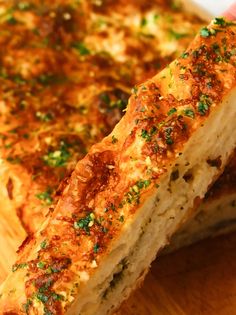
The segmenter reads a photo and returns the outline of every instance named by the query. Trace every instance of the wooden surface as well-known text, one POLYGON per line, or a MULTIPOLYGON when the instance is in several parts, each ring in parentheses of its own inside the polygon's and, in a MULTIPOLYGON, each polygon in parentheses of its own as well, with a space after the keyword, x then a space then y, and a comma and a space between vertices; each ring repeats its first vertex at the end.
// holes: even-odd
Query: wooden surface
MULTIPOLYGON (((167 256, 160 258, 153 263, 151 270, 146 279, 142 287, 134 293, 129 300, 125 302, 118 314, 121 315, 236 315, 236 233, 234 234, 205 241, 167 256)), ((0 282, 5 278, 15 257, 15 249, 23 236, 22 232, 16 224, 12 225, 7 224, 7 217, 0 219, 0 282)))

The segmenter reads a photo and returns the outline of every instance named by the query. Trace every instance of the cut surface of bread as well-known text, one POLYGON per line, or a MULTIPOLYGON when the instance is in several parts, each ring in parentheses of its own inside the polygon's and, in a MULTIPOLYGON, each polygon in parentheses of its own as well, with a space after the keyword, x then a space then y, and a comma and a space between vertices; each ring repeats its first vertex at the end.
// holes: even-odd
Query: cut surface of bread
POLYGON ((184 224, 176 234, 171 238, 170 244, 164 252, 169 252, 184 246, 189 245, 205 238, 228 233, 236 229, 236 155, 234 151, 233 159, 232 157, 224 172, 209 191, 200 206, 196 210, 195 216, 184 224))
POLYGON ((101 315, 111 313, 143 278, 156 254, 165 246, 171 236, 185 220, 193 215, 195 207, 204 196, 209 187, 222 172, 235 147, 236 131, 234 127, 236 116, 235 98, 236 94, 236 26, 232 23, 220 18, 214 20, 210 26, 203 28, 185 53, 156 76, 134 89, 125 115, 110 135, 100 143, 93 146, 85 158, 78 162, 60 197, 54 210, 38 231, 24 243, 19 252, 18 260, 13 267, 13 272, 1 287, 0 310, 1 314, 60 314, 101 315))

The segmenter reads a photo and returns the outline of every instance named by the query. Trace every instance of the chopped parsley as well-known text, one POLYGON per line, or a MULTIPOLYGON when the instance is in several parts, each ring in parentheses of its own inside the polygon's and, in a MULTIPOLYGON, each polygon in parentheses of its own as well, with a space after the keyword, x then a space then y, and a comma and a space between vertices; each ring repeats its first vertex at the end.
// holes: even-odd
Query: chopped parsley
POLYGON ((61 144, 59 150, 54 151, 50 151, 48 154, 43 156, 43 160, 48 166, 55 167, 60 167, 65 166, 71 156, 70 152, 68 150, 68 145, 63 141, 61 141, 61 144))
POLYGON ((136 95, 137 95, 138 91, 138 87, 136 86, 133 87, 131 92, 136 95))
POLYGON ((53 199, 51 195, 52 195, 52 191, 51 188, 48 188, 45 192, 39 193, 35 195, 39 200, 44 201, 46 205, 51 205, 53 201, 53 199))
POLYGON ((64 296, 60 294, 58 294, 54 292, 53 291, 51 295, 53 299, 53 300, 57 301, 62 300, 64 300, 64 296))
POLYGON ((207 112, 212 101, 211 100, 208 95, 202 94, 200 98, 200 100, 197 105, 197 109, 200 115, 204 116, 207 112))
POLYGON ((27 81, 19 74, 17 74, 12 78, 14 82, 20 85, 25 85, 27 81))
POLYGON ((119 219, 119 220, 122 224, 124 221, 124 216, 122 214, 119 219))
POLYGON ((214 24, 225 27, 226 26, 236 25, 235 24, 234 22, 228 22, 222 17, 216 17, 213 22, 214 22, 214 24))
POLYGON ((209 29, 206 27, 205 27, 201 29, 200 34, 201 36, 206 38, 216 34, 216 30, 214 29, 209 29))
POLYGON ((26 263, 21 263, 19 264, 14 264, 12 267, 12 272, 14 272, 18 270, 19 269, 27 268, 28 266, 28 264, 26 263))
POLYGON ((41 261, 37 263, 37 267, 40 269, 44 269, 44 268, 46 264, 47 263, 41 261))
POLYGON ((93 248, 94 253, 98 253, 100 248, 99 244, 97 243, 96 243, 93 248))
POLYGON ((199 114, 203 116, 205 115, 209 108, 209 106, 205 103, 200 101, 198 104, 198 106, 197 106, 199 114))
POLYGON ((151 132, 146 131, 148 130, 142 129, 141 133, 141 137, 147 141, 145 142, 150 142, 151 140, 153 135, 157 132, 157 128, 154 126, 153 126, 150 131, 151 132))
POLYGON ((46 249, 48 245, 48 244, 47 240, 45 240, 41 242, 40 247, 42 249, 46 249))
POLYGON ((54 117, 52 113, 48 112, 49 113, 43 113, 39 111, 38 112, 37 111, 35 115, 40 121, 44 122, 48 122, 52 121, 54 117))
POLYGON ((166 144, 171 145, 174 143, 174 142, 171 136, 172 132, 173 131, 171 127, 169 127, 165 129, 165 138, 166 144))
POLYGON ((147 24, 147 20, 144 16, 141 20, 140 25, 141 27, 145 27, 147 24))
POLYGON ((11 25, 14 25, 18 23, 18 20, 12 15, 10 15, 6 20, 7 23, 11 25))
POLYGON ((141 133, 141 137, 144 138, 148 143, 151 139, 151 138, 147 130, 143 129, 142 129, 141 133))
POLYGON ((89 236, 90 232, 90 227, 92 227, 94 225, 95 217, 94 213, 89 213, 86 217, 82 218, 75 222, 74 223, 74 228, 77 229, 83 229, 89 236))
POLYGON ((121 110, 125 110, 127 106, 128 102, 128 100, 126 99, 119 99, 116 101, 114 101, 110 103, 110 107, 113 108, 115 107, 120 109, 121 110))
POLYGON ((49 297, 43 293, 42 292, 38 292, 36 295, 37 299, 41 301, 42 303, 46 303, 49 299, 49 297))
POLYGON ((214 24, 218 25, 223 26, 227 25, 225 20, 223 19, 225 18, 217 18, 217 16, 214 20, 214 24))
POLYGON ((15 157, 9 156, 5 159, 12 164, 20 164, 22 162, 20 158, 21 157, 15 157))
POLYGON ((26 303, 25 303, 22 305, 23 309, 23 311, 27 313, 28 315, 29 308, 31 304, 32 306, 32 301, 33 300, 27 299, 26 303))
POLYGON ((169 116, 177 112, 177 109, 176 108, 172 108, 168 111, 167 115, 169 116))
POLYGON ((112 144, 114 144, 118 142, 118 140, 113 134, 112 136, 112 144))
POLYGON ((84 43, 80 42, 74 42, 73 44, 72 42, 72 47, 76 49, 82 57, 83 56, 90 55, 91 52, 90 51, 85 45, 84 43))
POLYGON ((211 35, 210 30, 206 27, 205 27, 201 29, 200 34, 202 37, 209 37, 211 35))
POLYGON ((139 180, 131 187, 129 191, 126 195, 126 199, 125 201, 131 204, 131 203, 136 202, 134 203, 139 204, 140 200, 140 194, 141 190, 146 188, 151 184, 151 180, 139 180))
POLYGON ((139 189, 147 188, 151 183, 151 180, 141 180, 137 182, 136 185, 137 185, 139 189))
POLYGON ((111 100, 109 95, 106 93, 104 92, 100 94, 100 98, 102 102, 103 102, 107 105, 110 105, 111 100))
POLYGON ((181 56, 182 59, 185 59, 189 57, 189 53, 188 52, 184 52, 181 56))
POLYGON ((191 109, 185 109, 184 111, 184 115, 188 117, 193 118, 195 117, 195 114, 193 110, 191 109))

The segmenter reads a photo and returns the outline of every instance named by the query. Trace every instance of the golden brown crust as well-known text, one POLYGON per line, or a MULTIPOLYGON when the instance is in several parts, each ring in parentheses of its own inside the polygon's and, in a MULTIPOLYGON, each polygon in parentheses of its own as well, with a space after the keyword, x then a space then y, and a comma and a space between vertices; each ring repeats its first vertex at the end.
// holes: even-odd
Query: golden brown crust
MULTIPOLYGON (((19 253, 19 259, 14 268, 14 272, 7 282, 6 289, 0 301, 1 312, 13 311, 17 314, 24 312, 31 314, 37 312, 38 304, 44 308, 44 313, 63 314, 70 305, 78 290, 78 276, 86 272, 87 276, 92 276, 96 269, 109 253, 113 243, 117 240, 143 203, 154 191, 158 190, 159 177, 175 162, 177 156, 181 155, 185 144, 207 119, 209 114, 218 110, 223 99, 235 87, 236 71, 235 63, 236 59, 236 28, 234 23, 229 23, 221 19, 216 19, 210 27, 201 29, 200 34, 185 53, 158 75, 134 89, 126 114, 111 134, 100 143, 93 146, 85 158, 77 164, 54 211, 42 228, 19 253), (9 293, 9 287, 15 282, 18 278, 17 286, 9 293)), ((179 174, 172 173, 173 181, 179 174)))
POLYGON ((39 226, 48 210, 48 205, 57 201, 57 188, 62 178, 69 176, 77 161, 83 157, 91 146, 109 133, 122 116, 132 86, 155 74, 157 70, 161 69, 185 48, 202 23, 198 18, 182 13, 176 8, 171 8, 171 1, 155 1, 148 5, 146 1, 130 1, 124 5, 124 0, 103 2, 66 0, 44 1, 35 0, 26 2, 8 1, 1 3, 0 23, 1 27, 0 45, 3 49, 0 58, 1 69, 0 74, 0 136, 1 156, 6 162, 9 169, 6 187, 9 193, 9 200, 14 203, 22 223, 28 232, 33 232, 39 226), (173 20, 178 30, 172 29, 173 20), (149 50, 145 50, 148 44, 149 50))

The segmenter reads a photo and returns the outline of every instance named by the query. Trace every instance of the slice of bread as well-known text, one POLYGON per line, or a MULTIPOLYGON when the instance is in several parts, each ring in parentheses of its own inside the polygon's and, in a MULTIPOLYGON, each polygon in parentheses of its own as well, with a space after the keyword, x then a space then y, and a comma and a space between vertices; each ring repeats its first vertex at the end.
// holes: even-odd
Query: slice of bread
POLYGON ((222 19, 215 19, 210 26, 202 29, 187 51, 160 73, 134 90, 125 115, 110 135, 97 145, 93 146, 85 158, 78 163, 67 184, 54 210, 37 233, 26 241, 20 250, 17 263, 13 267, 13 272, 1 287, 0 314, 59 314, 102 315, 112 313, 144 277, 157 253, 167 244, 171 235, 183 225, 185 220, 194 215, 195 208, 210 186, 222 172, 236 145, 236 131, 235 127, 236 111, 236 26, 222 19))

